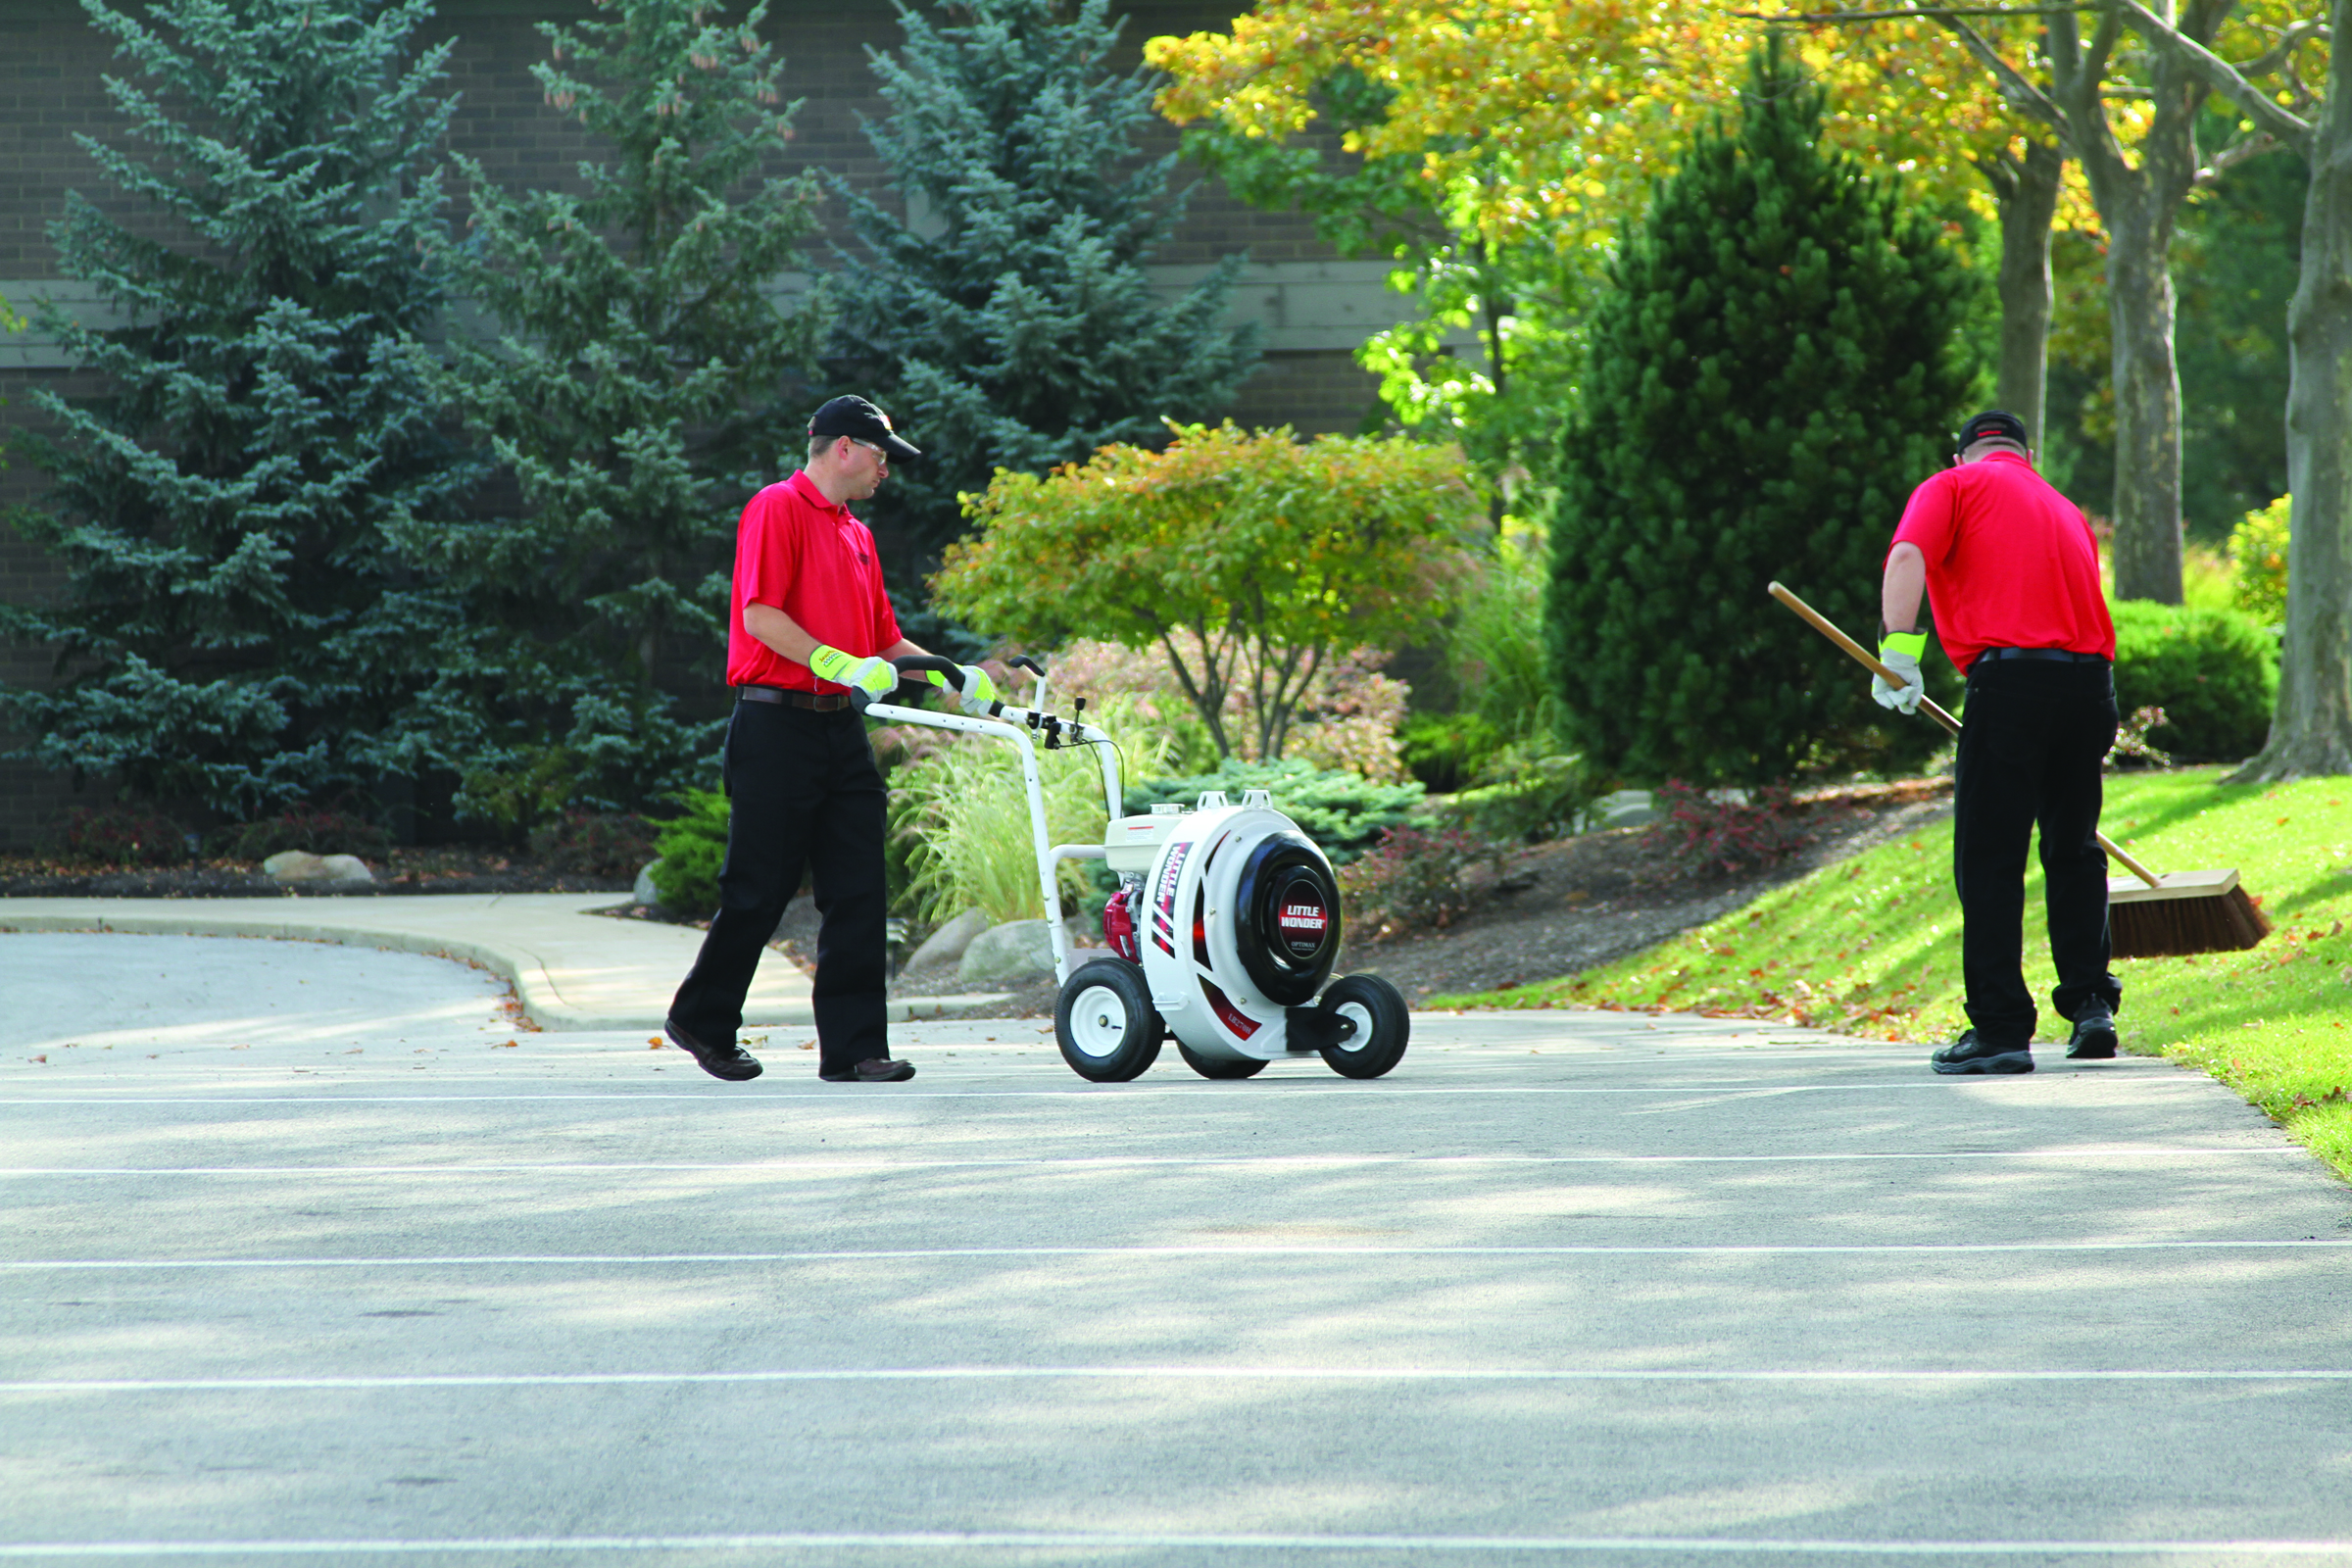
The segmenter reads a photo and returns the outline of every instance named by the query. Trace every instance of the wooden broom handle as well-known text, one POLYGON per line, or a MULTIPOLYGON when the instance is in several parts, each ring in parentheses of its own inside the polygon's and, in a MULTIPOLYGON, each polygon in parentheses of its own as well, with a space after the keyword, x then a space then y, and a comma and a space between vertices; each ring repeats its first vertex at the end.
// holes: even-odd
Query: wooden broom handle
MULTIPOLYGON (((1769 584, 1770 594, 1891 687, 1899 689, 1906 682, 1897 674, 1782 584, 1776 581, 1769 584)), ((2162 886, 2159 875, 2139 862, 2102 833, 2094 834, 2103 850, 2150 887, 2162 886)), ((1918 708, 1956 737, 1961 725, 1948 711, 1923 695, 1918 708)))

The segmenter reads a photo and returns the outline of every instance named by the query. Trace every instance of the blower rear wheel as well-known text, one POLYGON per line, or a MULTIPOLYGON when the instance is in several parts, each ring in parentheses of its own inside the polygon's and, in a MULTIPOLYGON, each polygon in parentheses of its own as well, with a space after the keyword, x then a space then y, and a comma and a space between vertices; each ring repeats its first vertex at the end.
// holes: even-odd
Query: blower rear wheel
POLYGON ((1054 1020, 1056 1042, 1066 1062, 1083 1077, 1096 1082, 1126 1082, 1146 1071, 1157 1059, 1164 1028, 1152 1003, 1145 976, 1139 965, 1117 958, 1101 958, 1088 962, 1072 973, 1057 997, 1054 1020))
POLYGON ((1334 1070, 1349 1078, 1374 1079, 1393 1069, 1405 1053, 1409 1037, 1409 1011, 1400 992, 1380 976, 1364 974, 1343 977, 1325 992, 1318 1004, 1322 1010, 1339 1014, 1355 1025, 1347 1045, 1324 1048, 1319 1054, 1334 1070))
POLYGON ((1202 1077, 1214 1080, 1246 1079, 1262 1070, 1267 1063, 1261 1059, 1229 1059, 1211 1058, 1198 1054, 1179 1040, 1178 1051, 1185 1062, 1202 1077))

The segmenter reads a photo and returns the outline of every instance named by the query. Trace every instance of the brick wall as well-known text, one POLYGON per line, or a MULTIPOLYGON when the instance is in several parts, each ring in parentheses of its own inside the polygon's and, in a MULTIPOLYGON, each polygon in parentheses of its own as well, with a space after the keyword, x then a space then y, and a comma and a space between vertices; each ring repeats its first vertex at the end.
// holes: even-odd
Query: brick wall
MULTIPOLYGON (((60 278, 48 229, 74 189, 139 232, 172 237, 168 221, 110 189, 75 135, 120 143, 122 120, 108 98, 101 77, 128 70, 73 0, 0 0, 0 289, 60 278)), ((574 166, 595 151, 578 125, 547 107, 529 67, 547 55, 536 22, 585 14, 577 0, 443 0, 422 41, 456 38, 448 84, 463 100, 449 137, 453 148, 481 160, 487 177, 511 188, 575 182, 574 166)), ((864 51, 897 43, 898 25, 887 8, 772 0, 768 32, 786 58, 785 94, 804 101, 778 172, 825 168, 869 192, 880 192, 883 173, 858 119, 885 114, 864 51)), ((1302 433, 1355 429, 1375 404, 1373 380, 1354 367, 1346 349, 1319 341, 1315 348, 1275 351, 1236 398, 1231 416, 1249 424, 1290 424, 1302 433)), ((1241 249, 1256 264, 1312 264, 1333 259, 1302 218, 1247 209, 1210 181, 1194 190, 1186 220, 1152 259, 1157 264, 1200 267, 1241 249)), ((21 762, 0 761, 0 848, 22 848, 74 798, 69 780, 21 762)), ((1226 27, 1242 0, 1144 0, 1127 8, 1123 64, 1137 64, 1147 37, 1226 27)), ((61 574, 42 552, 0 522, 0 598, 23 603, 54 592, 61 574)), ((31 422, 26 391, 35 385, 68 386, 60 369, 0 368, 0 420, 13 428, 31 422)), ((36 683, 47 678, 50 660, 43 650, 0 646, 0 680, 36 683)), ((0 506, 31 500, 40 479, 21 463, 0 475, 0 506)), ((1144 140, 1153 156, 1175 149, 1177 131, 1156 122, 1144 140)), ((841 205, 829 202, 825 220, 838 226, 841 205)), ((0 732, 0 752, 22 741, 0 732)))

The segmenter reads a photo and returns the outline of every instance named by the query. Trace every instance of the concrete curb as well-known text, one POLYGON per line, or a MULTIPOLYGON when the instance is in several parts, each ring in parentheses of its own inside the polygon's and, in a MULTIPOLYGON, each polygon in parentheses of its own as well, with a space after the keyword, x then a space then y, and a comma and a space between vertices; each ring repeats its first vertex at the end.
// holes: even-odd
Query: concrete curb
MULTIPOLYGON (((670 994, 692 963, 701 934, 686 927, 577 917, 627 904, 628 899, 603 895, 424 895, 408 898, 182 901, 75 899, 0 900, 0 932, 95 932, 318 942, 413 953, 471 963, 510 982, 525 1018, 545 1031, 662 1030, 670 994)), ((808 976, 780 960, 762 965, 744 1012, 746 1028, 808 1027, 814 1022, 808 976)), ((948 1009, 997 1004, 1008 994, 892 998, 889 1006, 894 1023, 935 1017, 948 1009)))

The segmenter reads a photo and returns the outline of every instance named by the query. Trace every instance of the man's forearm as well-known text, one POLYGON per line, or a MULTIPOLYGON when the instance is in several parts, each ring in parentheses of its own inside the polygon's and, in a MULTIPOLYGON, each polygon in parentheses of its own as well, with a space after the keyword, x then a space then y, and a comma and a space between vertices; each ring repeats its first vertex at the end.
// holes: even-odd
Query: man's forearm
POLYGON ((1920 606, 1925 593, 1926 575, 1924 555, 1915 545, 1905 542, 1894 545, 1886 561, 1882 588, 1882 628, 1885 632, 1907 633, 1917 630, 1920 606))

